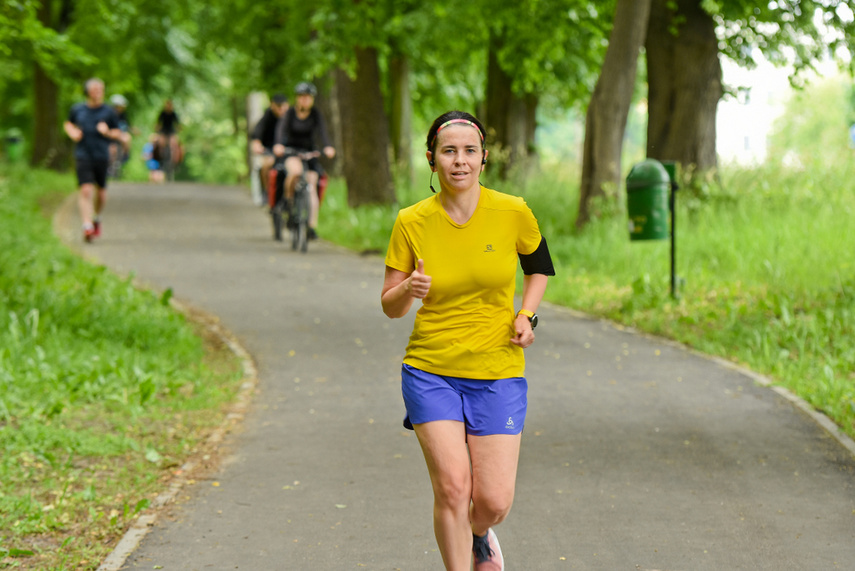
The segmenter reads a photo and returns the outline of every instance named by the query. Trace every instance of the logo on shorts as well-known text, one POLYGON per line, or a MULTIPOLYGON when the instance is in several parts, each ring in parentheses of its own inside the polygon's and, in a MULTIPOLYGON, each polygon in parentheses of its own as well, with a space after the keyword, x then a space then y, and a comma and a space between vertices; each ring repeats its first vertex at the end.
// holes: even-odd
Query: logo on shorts
POLYGON ((485 249, 484 252, 486 253, 490 253, 495 251, 492 244, 487 244, 485 249))
POLYGON ((512 417, 509 417, 507 422, 506 425, 506 429, 513 430, 515 427, 512 417))

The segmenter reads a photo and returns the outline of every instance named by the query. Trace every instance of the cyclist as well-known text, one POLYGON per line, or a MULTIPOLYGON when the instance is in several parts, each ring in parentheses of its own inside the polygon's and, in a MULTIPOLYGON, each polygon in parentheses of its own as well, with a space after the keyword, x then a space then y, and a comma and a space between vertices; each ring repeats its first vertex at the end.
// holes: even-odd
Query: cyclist
MULTIPOLYGON (((261 189, 267 189, 269 173, 276 160, 273 149, 275 144, 276 130, 277 125, 289 108, 288 97, 281 93, 277 93, 272 96, 270 105, 254 128, 251 135, 251 150, 260 160, 259 168, 260 172, 261 189)), ((263 205, 263 193, 254 198, 259 206, 263 205)))
POLYGON ((180 120, 174 110, 172 99, 167 99, 157 119, 156 132, 160 135, 159 144, 164 149, 168 143, 171 153, 172 163, 176 165, 181 162, 181 151, 178 139, 177 134, 181 127, 180 120))
MULTIPOLYGON (((295 89, 296 97, 295 105, 288 109, 277 128, 276 144, 273 149, 276 154, 285 153, 286 157, 285 165, 287 173, 285 188, 286 197, 290 204, 293 198, 297 181, 303 174, 303 162, 296 154, 317 151, 315 141, 319 138, 323 146, 323 154, 331 160, 335 155, 335 150, 330 141, 322 114, 313 106, 317 91, 313 84, 306 82, 300 82, 295 89)), ((316 156, 308 161, 309 171, 306 176, 310 187, 310 196, 309 239, 318 238, 316 229, 318 220, 319 198, 317 190, 318 181, 323 171, 319 161, 316 156)))
POLYGON ((144 145, 142 149, 142 157, 145 163, 149 173, 149 182, 162 183, 164 179, 164 175, 160 165, 160 153, 158 147, 158 134, 152 134, 149 139, 144 145))
POLYGON ((76 171, 79 187, 78 206, 83 225, 83 241, 90 242, 101 234, 100 215, 106 202, 107 173, 109 165, 109 141, 120 141, 122 136, 119 126, 118 116, 113 108, 104 104, 104 82, 97 78, 91 78, 83 85, 87 102, 75 104, 71 109, 68 117, 63 126, 66 133, 75 143, 75 155, 76 171))
POLYGON ((119 122, 119 128, 122 134, 121 139, 117 142, 110 143, 110 148, 111 176, 118 177, 121 171, 121 167, 129 159, 131 137, 130 127, 126 112, 128 104, 127 98, 120 94, 115 94, 110 99, 111 105, 116 112, 119 122))

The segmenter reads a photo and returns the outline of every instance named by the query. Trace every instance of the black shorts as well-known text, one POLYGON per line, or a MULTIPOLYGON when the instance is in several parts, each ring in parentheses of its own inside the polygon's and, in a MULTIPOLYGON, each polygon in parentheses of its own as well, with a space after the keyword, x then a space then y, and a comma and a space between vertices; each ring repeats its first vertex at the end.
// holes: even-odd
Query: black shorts
MULTIPOLYGON (((320 176, 324 175, 324 170, 320 162, 319 157, 313 157, 307 161, 309 170, 316 172, 320 176)), ((293 152, 289 152, 285 154, 285 159, 295 156, 297 156, 297 154, 293 152)), ((300 152, 310 152, 308 151, 300 150, 300 152)))
POLYGON ((320 176, 324 175, 324 170, 322 166, 318 157, 314 157, 308 161, 308 165, 310 169, 315 172, 320 176))
POLYGON ((76 159, 76 173, 79 186, 86 184, 94 184, 100 188, 106 188, 107 184, 107 175, 109 164, 109 160, 98 160, 76 159))

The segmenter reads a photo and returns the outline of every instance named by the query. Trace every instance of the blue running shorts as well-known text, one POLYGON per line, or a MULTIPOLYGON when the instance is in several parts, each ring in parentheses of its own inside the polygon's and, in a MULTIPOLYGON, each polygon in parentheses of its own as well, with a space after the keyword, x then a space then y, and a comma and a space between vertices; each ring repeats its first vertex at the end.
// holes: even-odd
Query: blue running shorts
POLYGON ((412 429, 412 425, 441 420, 451 420, 464 422, 467 434, 479 436, 502 434, 519 434, 523 430, 527 407, 527 382, 524 376, 494 380, 483 380, 437 375, 403 364, 402 369, 402 391, 407 413, 403 423, 406 428, 412 429))

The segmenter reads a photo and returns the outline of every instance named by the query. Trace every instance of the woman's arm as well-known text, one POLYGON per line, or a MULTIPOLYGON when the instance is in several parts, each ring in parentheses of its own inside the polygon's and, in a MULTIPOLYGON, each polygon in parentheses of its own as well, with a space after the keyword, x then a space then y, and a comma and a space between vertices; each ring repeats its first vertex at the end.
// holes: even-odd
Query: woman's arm
MULTIPOLYGON (((548 276, 544 274, 532 274, 524 276, 522 300, 522 304, 521 308, 536 313, 545 292, 548 280, 548 276)), ((531 345, 534 341, 534 335, 532 327, 528 317, 518 313, 515 318, 514 322, 515 336, 511 338, 511 343, 519 346, 525 348, 531 345)))
POLYGON ((387 266, 381 296, 381 301, 384 313, 391 318, 398 318, 406 315, 415 299, 423 299, 430 289, 431 277, 424 274, 424 261, 419 258, 416 270, 410 274, 387 266))

